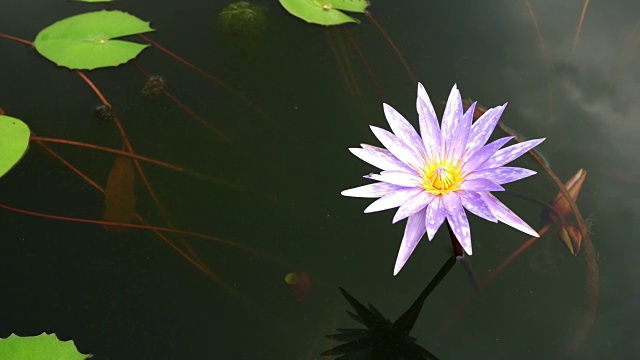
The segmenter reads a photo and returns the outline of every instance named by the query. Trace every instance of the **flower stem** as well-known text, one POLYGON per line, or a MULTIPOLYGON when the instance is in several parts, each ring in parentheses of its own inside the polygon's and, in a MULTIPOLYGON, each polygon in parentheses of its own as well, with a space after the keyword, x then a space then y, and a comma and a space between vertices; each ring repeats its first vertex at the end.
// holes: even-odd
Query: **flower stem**
POLYGON ((454 255, 457 257, 462 257, 464 254, 462 247, 459 242, 454 233, 449 223, 447 221, 447 227, 450 237, 451 242, 453 249, 454 255))

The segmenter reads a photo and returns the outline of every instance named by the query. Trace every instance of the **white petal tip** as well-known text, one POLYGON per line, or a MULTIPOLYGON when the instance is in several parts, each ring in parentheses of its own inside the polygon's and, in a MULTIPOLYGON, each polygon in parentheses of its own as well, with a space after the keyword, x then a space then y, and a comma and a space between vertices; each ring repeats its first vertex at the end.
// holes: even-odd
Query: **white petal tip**
POLYGON ((531 236, 536 237, 540 237, 540 236, 535 230, 530 227, 525 223, 524 226, 516 228, 517 229, 531 236))
POLYGON ((394 267, 393 276, 395 276, 400 272, 403 267, 405 263, 406 262, 397 263, 399 262, 397 262, 394 267))

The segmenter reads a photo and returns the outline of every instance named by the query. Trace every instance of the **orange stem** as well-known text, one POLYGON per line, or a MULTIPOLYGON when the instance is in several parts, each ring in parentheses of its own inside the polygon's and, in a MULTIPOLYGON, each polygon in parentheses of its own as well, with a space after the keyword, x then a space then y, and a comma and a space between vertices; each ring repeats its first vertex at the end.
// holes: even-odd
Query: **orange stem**
POLYGON ((103 193, 106 191, 99 185, 78 169, 67 161, 41 141, 35 140, 39 145, 41 145, 44 149, 79 176, 84 180, 95 188, 99 191, 103 193))
POLYGON ((579 39, 583 23, 589 3, 589 0, 585 0, 582 11, 578 26, 577 27, 576 33, 573 44, 572 49, 573 50, 575 50, 577 46, 579 39))
POLYGON ((547 53, 546 48, 543 37, 534 12, 529 0, 525 0, 525 4, 531 18, 536 31, 537 36, 540 46, 544 64, 547 78, 548 98, 549 114, 548 125, 550 125, 552 120, 553 112, 553 99, 551 83, 551 66, 549 62, 547 53))
MULTIPOLYGON (((179 107, 194 119, 212 131, 214 135, 224 142, 227 143, 232 142, 228 136, 218 129, 202 118, 192 110, 180 101, 171 93, 165 89, 161 89, 164 95, 170 99, 179 107)), ((130 63, 137 69, 148 79, 152 76, 139 65, 134 60, 130 63)))
POLYGON ((131 158, 141 160, 176 171, 184 173, 185 169, 174 165, 147 157, 127 152, 120 150, 109 148, 97 145, 62 139, 42 137, 36 136, 32 132, 30 139, 32 141, 58 143, 89 148, 124 156, 131 158))
POLYGON ((0 32, 0 37, 6 38, 12 40, 23 43, 27 45, 33 46, 33 42, 20 38, 5 34, 1 33, 0 32))
POLYGON ((539 230, 538 231, 539 237, 532 237, 524 243, 516 250, 506 259, 494 270, 488 275, 481 280, 479 284, 481 289, 486 286, 496 277, 512 262, 517 258, 527 249, 541 238, 551 227, 553 223, 549 223, 539 230))
POLYGON ((378 22, 377 22, 373 16, 370 12, 366 12, 366 14, 371 21, 382 34, 393 49, 412 81, 414 85, 417 83, 416 79, 408 64, 402 55, 399 49, 395 44, 391 38, 378 22))
POLYGON ((152 44, 152 45, 173 58, 178 61, 191 68, 215 83, 222 87, 230 93, 234 95, 239 98, 257 112, 266 118, 268 118, 265 112, 237 90, 218 78, 191 63, 152 40, 147 36, 142 34, 138 34, 138 36, 152 44))
POLYGON ((349 41, 355 50, 358 56, 361 60, 369 76, 374 83, 380 99, 382 101, 384 101, 384 97, 380 85, 371 68, 358 45, 353 37, 349 31, 347 27, 343 26, 343 29, 349 41))
POLYGON ((38 217, 64 221, 102 225, 124 227, 138 229, 153 230, 162 232, 179 234, 199 238, 216 242, 224 245, 242 250, 253 254, 262 255, 259 251, 250 247, 228 240, 212 236, 194 232, 180 230, 172 228, 156 227, 156 226, 125 223, 86 219, 61 216, 48 214, 25 210, 9 206, 4 204, 0 204, 0 208, 19 213, 38 217))
MULTIPOLYGON (((197 258, 195 259, 187 254, 164 235, 157 230, 151 229, 162 241, 176 251, 185 259, 215 281, 224 288, 232 292, 228 285, 217 276, 210 270, 208 269, 206 265, 197 258)), ((41 141, 35 140, 40 145, 53 156, 92 186, 102 193, 106 192, 105 190, 81 171, 67 161, 41 141)), ((148 225, 144 219, 138 214, 136 214, 136 218, 140 221, 148 225)))

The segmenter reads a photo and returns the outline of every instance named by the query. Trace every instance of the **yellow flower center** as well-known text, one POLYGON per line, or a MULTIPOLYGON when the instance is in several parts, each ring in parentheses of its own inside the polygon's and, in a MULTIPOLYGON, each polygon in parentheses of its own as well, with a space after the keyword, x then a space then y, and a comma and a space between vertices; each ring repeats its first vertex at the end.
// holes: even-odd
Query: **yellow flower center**
POLYGON ((435 195, 440 195, 455 191, 458 189, 463 180, 462 170, 459 164, 446 160, 440 160, 430 163, 426 163, 422 172, 421 173, 423 181, 423 188, 435 195))

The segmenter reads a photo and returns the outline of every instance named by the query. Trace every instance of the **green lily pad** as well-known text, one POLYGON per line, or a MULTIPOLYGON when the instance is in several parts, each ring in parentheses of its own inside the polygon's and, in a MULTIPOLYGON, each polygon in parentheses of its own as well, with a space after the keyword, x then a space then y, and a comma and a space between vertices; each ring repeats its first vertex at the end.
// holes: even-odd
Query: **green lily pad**
MULTIPOLYGON (((7 173, 23 156, 27 149, 31 133, 29 128, 25 123, 18 119, 0 114, 0 177, 7 173)), ((1 355, 0 359, 4 359, 1 355)))
POLYGON ((64 66, 73 69, 89 69, 117 66, 135 58, 149 44, 140 44, 132 42, 112 39, 119 37, 154 31, 146 22, 130 14, 120 11, 111 11, 103 10, 68 17, 49 26, 39 32, 34 42, 35 48, 41 55, 60 66, 64 66))
POLYGON ((78 360, 85 359, 90 355, 81 354, 77 349, 72 340, 66 341, 62 341, 57 338, 55 334, 48 334, 44 333, 33 337, 20 337, 13 334, 5 339, 0 339, 0 359, 7 360, 22 360, 26 359, 33 360, 48 360, 52 359, 61 360, 78 360))
POLYGON ((308 22, 323 25, 336 25, 351 22, 358 22, 358 20, 354 19, 340 11, 341 10, 360 13, 364 13, 369 4, 368 0, 279 0, 281 5, 291 14, 308 22))

